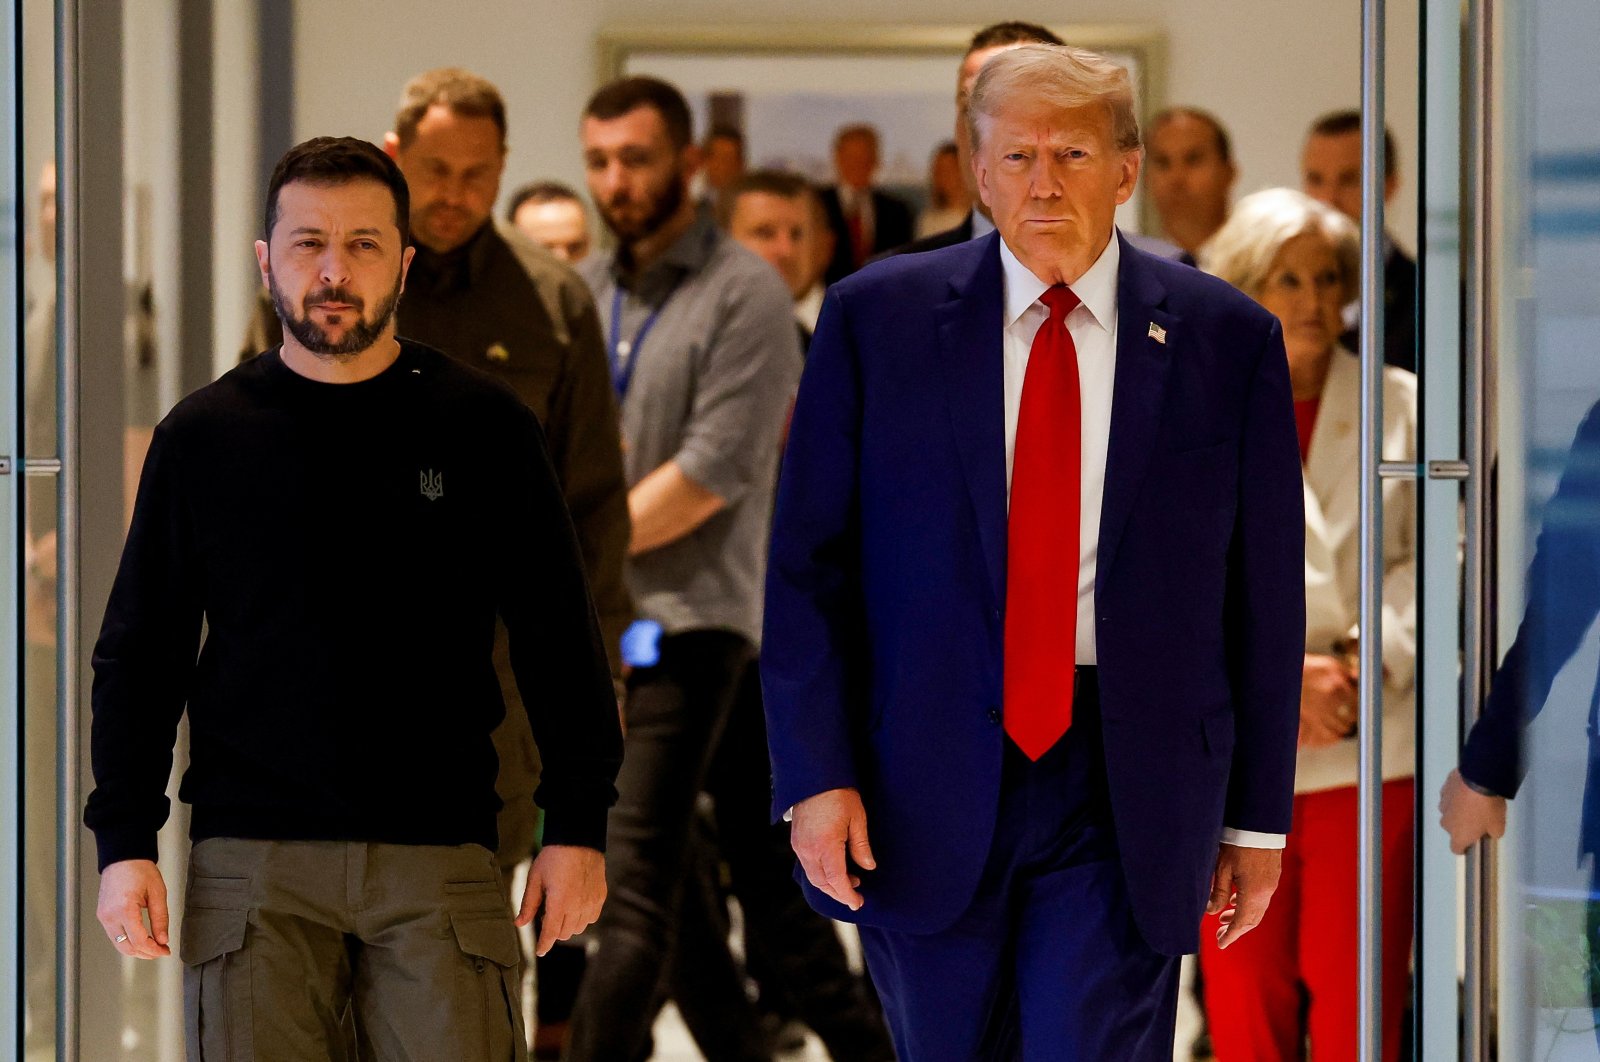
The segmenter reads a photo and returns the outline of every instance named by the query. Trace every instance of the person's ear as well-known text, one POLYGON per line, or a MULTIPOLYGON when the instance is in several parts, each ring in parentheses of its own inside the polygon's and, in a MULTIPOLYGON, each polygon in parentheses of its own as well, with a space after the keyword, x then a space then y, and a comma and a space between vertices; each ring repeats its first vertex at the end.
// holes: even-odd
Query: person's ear
POLYGON ((397 133, 390 131, 385 133, 383 140, 383 150, 392 160, 397 160, 400 147, 400 142, 397 133))
POLYGON ((256 240, 254 247, 263 286, 270 287, 270 253, 269 244, 264 240, 256 240))
POLYGON ((405 284, 408 274, 409 268, 414 258, 417 249, 412 245, 404 248, 402 258, 402 264, 400 272, 400 291, 403 293, 405 289, 405 284))
POLYGON ((700 147, 692 142, 681 149, 679 155, 680 169, 686 179, 692 179, 700 170, 704 162, 704 156, 700 147))
POLYGON ((1136 148, 1123 154, 1120 178, 1116 195, 1116 201, 1118 205, 1126 204, 1135 190, 1143 156, 1142 149, 1136 148))

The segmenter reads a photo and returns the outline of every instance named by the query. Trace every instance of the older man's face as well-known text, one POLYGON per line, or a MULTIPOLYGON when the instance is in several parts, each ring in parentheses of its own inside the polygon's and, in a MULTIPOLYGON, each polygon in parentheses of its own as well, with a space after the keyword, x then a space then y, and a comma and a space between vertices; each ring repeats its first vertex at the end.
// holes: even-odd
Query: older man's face
POLYGON ((862 134, 854 134, 841 140, 835 148, 835 166, 840 183, 864 192, 870 186, 879 164, 877 143, 872 137, 862 134))
POLYGON ((997 228, 1013 252, 1038 275, 1053 282, 1073 283, 1092 264, 1112 235, 1116 207, 1129 199, 1136 185, 1141 152, 1119 150, 1114 142, 1110 109, 1103 105, 1063 108, 1039 102, 1022 101, 980 119, 980 141, 974 158, 981 197, 991 210, 997 228))

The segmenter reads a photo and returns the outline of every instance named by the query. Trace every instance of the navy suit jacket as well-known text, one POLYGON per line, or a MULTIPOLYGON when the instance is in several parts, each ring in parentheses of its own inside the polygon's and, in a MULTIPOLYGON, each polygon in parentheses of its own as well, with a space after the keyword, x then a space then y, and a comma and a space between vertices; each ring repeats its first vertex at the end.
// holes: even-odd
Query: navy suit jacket
MULTIPOLYGON (((866 268, 829 289, 800 387, 779 490, 768 578, 762 661, 777 813, 823 790, 853 786, 862 793, 877 870, 863 875, 864 907, 854 913, 805 884, 810 903, 828 916, 904 931, 935 932, 951 924, 971 902, 995 830, 1002 763, 1001 687, 1006 541, 1002 342, 1003 284, 998 235, 937 251, 896 257, 866 268)), ((1194 950, 1222 827, 1285 834, 1290 824, 1304 630, 1302 485, 1287 366, 1279 325, 1264 309, 1218 279, 1138 251, 1123 241, 1118 285, 1119 331, 1096 582, 1096 632, 1107 776, 1119 852, 1137 923, 1150 946, 1170 955, 1194 950)), ((1072 681, 1072 646, 1062 646, 1061 681, 1072 681)))
MULTIPOLYGON (((1523 731, 1544 707, 1558 674, 1581 646, 1600 609, 1600 403, 1589 410, 1574 439, 1557 490, 1545 507, 1527 583, 1527 604, 1515 639, 1496 671, 1481 716, 1469 732, 1459 767, 1465 779, 1508 798, 1515 798, 1528 770, 1523 748, 1523 731)), ((1600 680, 1598 676, 1588 707, 1588 769, 1583 793, 1579 854, 1600 853, 1600 680)))
MULTIPOLYGON (((875 188, 871 190, 874 218, 873 237, 868 256, 901 246, 912 239, 914 232, 914 221, 911 209, 904 201, 889 193, 875 188)), ((825 281, 831 284, 855 271, 854 253, 837 186, 829 186, 818 193, 835 236, 834 255, 825 274, 825 281)))

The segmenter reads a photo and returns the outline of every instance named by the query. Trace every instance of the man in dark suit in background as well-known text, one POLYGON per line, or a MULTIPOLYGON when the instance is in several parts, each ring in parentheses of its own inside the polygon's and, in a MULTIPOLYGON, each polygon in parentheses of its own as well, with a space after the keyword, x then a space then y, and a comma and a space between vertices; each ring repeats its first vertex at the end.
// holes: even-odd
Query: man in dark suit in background
POLYGON ((1179 954, 1196 950, 1201 911, 1222 912, 1224 948, 1260 922, 1276 884, 1292 800, 1304 629, 1302 475, 1281 329, 1259 305, 1212 277, 1138 251, 1115 232, 1114 209, 1132 195, 1142 157, 1130 81, 1122 67, 1078 49, 1031 44, 991 58, 975 83, 968 113, 979 188, 1000 232, 941 251, 886 260, 829 289, 796 404, 773 531, 762 665, 777 813, 789 812, 808 897, 819 911, 857 924, 902 1060, 985 1058, 1163 1060, 1172 1058, 1179 954))
POLYGON ((825 278, 830 284, 855 271, 875 254, 901 245, 910 240, 913 232, 912 210, 903 200, 873 187, 880 160, 879 134, 874 127, 863 123, 842 127, 835 136, 834 161, 838 183, 823 190, 821 196, 832 229, 836 236, 834 257, 825 278))
MULTIPOLYGON (((1343 212, 1359 225, 1361 218, 1361 122, 1358 110, 1343 110, 1324 115, 1312 125, 1302 153, 1302 190, 1312 197, 1343 212)), ((1418 264, 1385 232, 1384 359, 1387 364, 1414 372, 1417 368, 1418 264)), ((1384 128, 1384 202, 1392 202, 1400 187, 1398 150, 1391 130, 1384 128)), ((1346 330, 1340 342, 1354 352, 1358 347, 1359 303, 1346 307, 1346 330)))

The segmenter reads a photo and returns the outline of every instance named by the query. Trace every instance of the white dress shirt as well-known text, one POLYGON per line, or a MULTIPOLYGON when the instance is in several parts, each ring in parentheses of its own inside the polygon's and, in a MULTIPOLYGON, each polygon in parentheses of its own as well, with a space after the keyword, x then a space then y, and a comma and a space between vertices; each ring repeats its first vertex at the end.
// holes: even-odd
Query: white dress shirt
POLYGON ((796 319, 808 332, 814 332, 824 300, 825 292, 825 285, 820 280, 796 301, 794 306, 796 319))
MULTIPOLYGON (((1076 349, 1081 397, 1081 482, 1076 650, 1076 664, 1090 666, 1097 664, 1094 593, 1101 514, 1114 387, 1118 320, 1117 291, 1121 245, 1114 234, 1095 263, 1070 288, 1080 302, 1067 316, 1066 324, 1076 349)), ((1040 297, 1050 286, 1025 267, 1001 238, 1000 247, 1004 285, 1003 352, 1006 480, 1008 508, 1023 384, 1034 338, 1049 314, 1040 297)), ((1285 836, 1224 828, 1220 841, 1242 847, 1283 848, 1285 836)))
POLYGON ((870 257, 875 238, 875 212, 872 188, 857 189, 840 181, 837 187, 841 210, 847 224, 853 213, 859 213, 862 243, 870 257))

